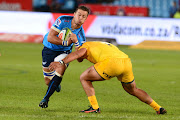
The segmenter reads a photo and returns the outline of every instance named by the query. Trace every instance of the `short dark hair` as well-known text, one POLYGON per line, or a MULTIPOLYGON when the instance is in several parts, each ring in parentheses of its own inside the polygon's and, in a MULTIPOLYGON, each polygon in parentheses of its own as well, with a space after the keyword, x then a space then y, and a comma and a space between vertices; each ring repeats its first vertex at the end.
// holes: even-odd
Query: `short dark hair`
POLYGON ((80 9, 84 11, 87 11, 88 15, 90 14, 90 9, 87 7, 82 5, 78 7, 75 11, 76 13, 78 9, 80 9))

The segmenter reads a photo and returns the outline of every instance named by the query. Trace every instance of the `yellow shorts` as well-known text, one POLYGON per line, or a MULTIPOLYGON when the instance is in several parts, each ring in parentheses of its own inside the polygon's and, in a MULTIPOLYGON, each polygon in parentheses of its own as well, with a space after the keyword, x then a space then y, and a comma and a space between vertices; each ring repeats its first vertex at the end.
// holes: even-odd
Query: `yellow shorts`
POLYGON ((103 61, 99 62, 94 65, 94 67, 98 74, 103 78, 107 80, 111 79, 113 77, 117 77, 118 79, 119 80, 124 83, 129 83, 133 81, 134 79, 134 77, 132 69, 132 64, 130 58, 109 58, 111 59, 107 59, 103 61))

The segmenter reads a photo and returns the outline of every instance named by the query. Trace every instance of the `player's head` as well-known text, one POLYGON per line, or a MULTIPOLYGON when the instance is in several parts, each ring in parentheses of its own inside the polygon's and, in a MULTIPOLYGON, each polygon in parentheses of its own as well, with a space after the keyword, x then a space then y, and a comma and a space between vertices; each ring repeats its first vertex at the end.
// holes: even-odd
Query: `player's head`
POLYGON ((172 4, 174 6, 178 5, 177 4, 176 1, 173 1, 172 4))
POLYGON ((88 8, 85 6, 79 6, 74 13, 74 16, 75 24, 80 25, 82 25, 84 23, 88 16, 90 12, 89 8, 88 8))
POLYGON ((90 9, 88 7, 81 5, 83 6, 78 6, 80 7, 76 8, 75 12, 77 12, 79 9, 87 12, 87 17, 90 13, 90 9))

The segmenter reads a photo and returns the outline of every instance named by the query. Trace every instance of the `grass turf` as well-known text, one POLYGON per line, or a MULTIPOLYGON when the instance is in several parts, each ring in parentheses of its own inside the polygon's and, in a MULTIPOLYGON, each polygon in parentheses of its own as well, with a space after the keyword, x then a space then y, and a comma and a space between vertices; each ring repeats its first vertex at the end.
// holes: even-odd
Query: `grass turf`
POLYGON ((96 96, 101 110, 101 114, 87 114, 79 113, 78 111, 88 108, 89 102, 81 85, 79 79, 80 74, 85 70, 92 65, 86 60, 81 63, 75 61, 71 63, 64 76, 62 83, 62 91, 59 93, 55 92, 50 99, 49 106, 47 109, 42 109, 37 106, 45 94, 47 87, 44 82, 43 77, 41 63, 41 51, 43 47, 41 44, 10 43, 4 42, 0 42, 0 54, 1 52, 0 61, 0 119, 5 120, 27 120, 38 119, 36 120, 45 119, 50 120, 54 119, 71 120, 77 119, 88 120, 94 119, 95 120, 123 119, 144 120, 176 120, 180 119, 180 89, 179 85, 180 75, 180 51, 150 50, 130 49, 127 47, 120 46, 119 48, 130 56, 133 64, 133 69, 137 87, 138 87, 146 91, 154 100, 165 108, 169 113, 165 115, 156 115, 154 110, 147 105, 141 102, 136 98, 126 93, 123 89, 120 82, 115 78, 106 81, 93 83, 96 91, 96 96))

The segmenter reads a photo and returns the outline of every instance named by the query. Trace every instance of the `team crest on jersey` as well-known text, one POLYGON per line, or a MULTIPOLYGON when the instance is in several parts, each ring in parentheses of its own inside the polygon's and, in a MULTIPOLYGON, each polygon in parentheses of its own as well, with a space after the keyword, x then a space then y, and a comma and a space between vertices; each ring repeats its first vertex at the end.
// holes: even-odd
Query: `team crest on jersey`
POLYGON ((59 19, 57 19, 55 23, 55 24, 58 28, 61 23, 61 20, 59 19))

